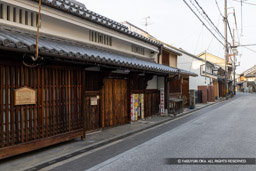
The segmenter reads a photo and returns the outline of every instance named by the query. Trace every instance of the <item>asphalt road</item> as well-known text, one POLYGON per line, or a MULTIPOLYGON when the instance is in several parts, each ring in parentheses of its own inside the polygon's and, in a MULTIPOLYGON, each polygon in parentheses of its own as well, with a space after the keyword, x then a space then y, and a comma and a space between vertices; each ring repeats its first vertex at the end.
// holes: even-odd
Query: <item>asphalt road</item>
POLYGON ((172 170, 177 171, 182 170, 186 171, 215 170, 227 170, 234 171, 239 170, 252 171, 256 171, 256 165, 168 165, 164 163, 164 158, 256 158, 256 95, 248 94, 238 94, 235 98, 216 105, 211 106, 179 119, 149 130, 126 138, 118 142, 80 157, 72 161, 61 163, 63 164, 51 170, 57 171, 72 170, 80 171, 87 170, 121 171, 132 170, 148 170, 172 170))

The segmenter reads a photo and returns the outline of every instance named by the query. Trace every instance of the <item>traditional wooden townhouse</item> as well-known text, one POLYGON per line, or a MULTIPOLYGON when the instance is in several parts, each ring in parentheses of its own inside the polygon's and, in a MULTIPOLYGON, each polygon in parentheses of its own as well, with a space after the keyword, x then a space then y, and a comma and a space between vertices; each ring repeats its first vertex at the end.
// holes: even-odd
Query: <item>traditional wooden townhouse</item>
POLYGON ((86 132, 128 123, 132 120, 149 116, 158 112, 160 101, 160 84, 165 85, 169 77, 178 77, 180 71, 176 68, 155 63, 161 53, 162 44, 131 31, 124 25, 89 10, 84 5, 73 0, 42 0, 41 12, 39 16, 39 0, 0 0, 0 134, 0 159, 26 152, 79 137, 85 138, 86 132), (157 82, 161 77, 165 84, 157 82), (36 31, 39 26, 39 34, 36 31), (39 35, 38 44, 36 40, 39 35), (37 56, 37 45, 39 51, 37 56))
POLYGON ((170 74, 167 80, 166 81, 164 77, 159 76, 155 78, 152 82, 152 84, 154 80, 157 84, 158 89, 164 89, 165 99, 165 114, 172 112, 168 109, 172 108, 173 110, 173 100, 182 105, 178 105, 182 107, 190 105, 189 104, 189 77, 196 77, 197 75, 198 74, 183 69, 178 67, 177 63, 178 59, 182 54, 170 45, 154 37, 144 30, 130 23, 130 22, 125 21, 121 23, 125 25, 130 29, 128 30, 134 31, 143 35, 150 39, 161 43, 162 45, 160 49, 160 55, 155 60, 156 63, 172 67, 177 69, 179 73, 180 74, 176 75, 170 74), (171 99, 171 103, 167 102, 171 99))
POLYGON ((189 88, 190 82, 190 77, 194 78, 198 76, 198 74, 191 72, 187 69, 185 69, 178 67, 178 61, 182 53, 172 46, 166 43, 162 42, 161 41, 162 45, 163 43, 162 50, 158 63, 168 66, 174 67, 178 69, 180 75, 176 76, 169 75, 168 81, 167 94, 169 101, 167 108, 169 109, 169 112, 173 113, 177 113, 184 111, 181 109, 179 109, 182 103, 182 108, 187 107, 188 107, 190 98, 189 90, 191 89, 189 88))

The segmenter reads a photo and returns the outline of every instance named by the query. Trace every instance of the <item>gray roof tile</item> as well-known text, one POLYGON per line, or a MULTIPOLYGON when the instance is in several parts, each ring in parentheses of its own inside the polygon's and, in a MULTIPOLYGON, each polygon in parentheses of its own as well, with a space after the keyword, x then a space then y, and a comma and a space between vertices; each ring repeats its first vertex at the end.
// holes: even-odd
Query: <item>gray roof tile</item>
MULTIPOLYGON (((121 55, 114 53, 96 49, 88 47, 84 44, 66 40, 65 39, 61 39, 50 37, 44 36, 40 36, 39 41, 39 52, 43 52, 51 54, 57 54, 61 57, 70 56, 68 57, 78 58, 81 60, 85 60, 88 62, 106 63, 110 65, 114 65, 122 67, 132 68, 154 72, 159 73, 169 74, 178 72, 178 69, 158 64, 151 61, 145 60, 140 59, 129 56, 121 55)), ((0 29, 0 46, 11 47, 15 46, 17 48, 22 48, 26 50, 35 50, 36 42, 36 36, 31 34, 22 33, 19 31, 0 29)))

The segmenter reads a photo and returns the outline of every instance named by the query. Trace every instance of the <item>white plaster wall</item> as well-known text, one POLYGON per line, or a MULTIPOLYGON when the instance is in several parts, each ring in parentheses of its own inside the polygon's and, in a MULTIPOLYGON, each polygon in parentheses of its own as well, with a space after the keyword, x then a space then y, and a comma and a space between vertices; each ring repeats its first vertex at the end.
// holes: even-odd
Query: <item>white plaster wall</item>
POLYGON ((161 90, 159 89, 164 88, 164 77, 158 77, 158 90, 161 90))
POLYGON ((146 89, 157 89, 157 76, 153 76, 152 80, 148 81, 148 85, 146 89))
POLYGON ((206 62, 201 61, 186 54, 182 53, 182 56, 179 56, 178 59, 178 68, 186 70, 197 74, 198 76, 199 77, 194 77, 190 76, 189 79, 189 89, 192 89, 197 90, 199 85, 209 85, 211 81, 210 78, 207 78, 203 76, 201 76, 200 70, 200 66, 206 62))
MULTIPOLYGON (((51 35, 57 36, 70 39, 91 45, 93 45, 107 49, 125 53, 128 54, 134 55, 141 58, 148 58, 152 59, 157 57, 158 47, 155 46, 143 41, 107 28, 91 22, 87 21, 83 19, 66 13, 43 5, 41 13, 42 19, 40 33, 45 33, 51 35), (112 37, 112 42, 113 46, 109 46, 89 41, 89 30, 93 30, 110 36, 112 37), (131 44, 135 44, 145 48, 145 55, 136 54, 131 51, 131 44), (150 52, 154 52, 153 54, 150 52)), ((0 0, 0 3, 5 3, 10 5, 12 4, 17 7, 28 10, 32 12, 32 11, 37 13, 38 9, 38 4, 30 0, 18 0, 14 1, 6 0, 0 0)), ((18 27, 32 31, 36 31, 36 27, 33 27, 17 23, 11 21, 1 20, 0 23, 13 26, 18 27)))

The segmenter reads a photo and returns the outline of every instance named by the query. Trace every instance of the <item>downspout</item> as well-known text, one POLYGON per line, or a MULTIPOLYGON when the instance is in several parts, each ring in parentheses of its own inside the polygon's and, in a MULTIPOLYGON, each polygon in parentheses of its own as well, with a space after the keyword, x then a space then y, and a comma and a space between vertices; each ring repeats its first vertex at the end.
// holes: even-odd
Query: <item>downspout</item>
POLYGON ((163 45, 160 45, 158 49, 159 49, 159 52, 157 58, 157 63, 160 64, 160 57, 162 53, 163 47, 163 45))
MULTIPOLYGON (((157 63, 160 64, 160 57, 162 53, 163 45, 162 44, 158 47, 159 51, 159 52, 157 56, 157 63)), ((157 78, 157 89, 159 89, 158 80, 158 75, 157 78)))

